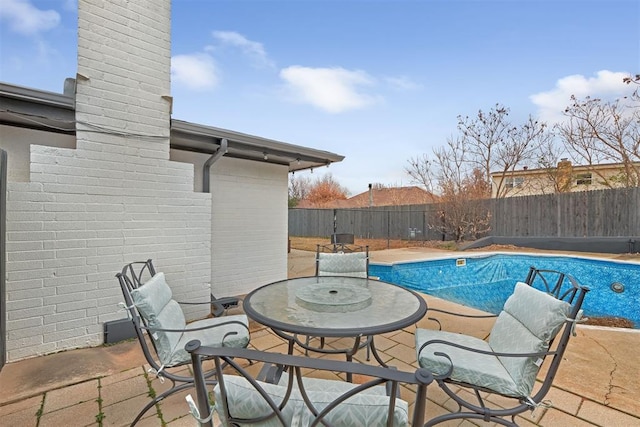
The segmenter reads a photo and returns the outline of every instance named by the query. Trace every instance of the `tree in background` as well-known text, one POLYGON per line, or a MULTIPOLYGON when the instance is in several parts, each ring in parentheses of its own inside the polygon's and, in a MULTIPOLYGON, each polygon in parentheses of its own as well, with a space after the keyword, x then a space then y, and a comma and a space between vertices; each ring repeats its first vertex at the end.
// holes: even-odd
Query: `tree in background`
POLYGON ((429 222, 428 226, 440 232, 444 235, 452 235, 457 242, 469 239, 476 239, 479 234, 488 232, 490 228, 490 212, 484 201, 491 193, 490 186, 482 169, 478 167, 469 169, 470 162, 468 160, 469 153, 462 137, 454 139, 449 139, 446 146, 434 150, 434 162, 437 166, 437 179, 440 200, 437 218, 429 222))
POLYGON ((315 206, 321 207, 335 200, 343 200, 347 199, 349 193, 347 189, 339 184, 329 172, 311 185, 304 199, 309 201, 315 206))
MULTIPOLYGON (((627 84, 633 84, 639 86, 640 86, 640 74, 636 74, 635 76, 630 76, 623 78, 623 82, 627 84)), ((640 100, 640 91, 639 93, 640 88, 636 88, 632 95, 636 100, 640 100)))
MULTIPOLYGON (((570 156, 578 163, 590 166, 602 163, 620 163, 622 167, 621 172, 613 176, 604 175, 594 168, 590 171, 598 176, 600 184, 611 188, 616 187, 640 187, 640 99, 636 90, 632 96, 618 99, 614 101, 604 101, 600 99, 587 97, 581 100, 572 95, 571 99, 572 103, 564 112, 567 120, 556 126, 557 132, 570 156)), ((630 79, 627 83, 639 81, 630 79)))
POLYGON ((496 172, 500 173, 496 189, 496 198, 504 197, 510 189, 505 186, 505 178, 509 173, 525 166, 534 166, 543 145, 554 137, 544 122, 539 122, 530 115, 524 124, 515 125, 508 120, 509 109, 497 103, 493 109, 486 113, 480 110, 475 118, 458 116, 458 127, 462 143, 466 148, 465 162, 469 163, 467 169, 472 170, 480 169, 483 173, 489 192, 487 197, 491 197, 491 174, 496 172))
POLYGON ((306 198, 312 186, 311 179, 308 177, 301 176, 297 177, 293 174, 290 175, 288 190, 288 207, 293 208, 297 206, 300 201, 306 198))
POLYGON ((405 173, 409 175, 411 182, 422 187, 432 194, 436 194, 436 184, 435 179, 437 166, 433 159, 430 159, 428 154, 422 154, 424 155, 413 157, 408 160, 409 165, 404 168, 405 173))
POLYGON ((497 170, 502 173, 502 179, 498 180, 497 197, 505 197, 507 190, 504 177, 510 172, 525 165, 535 164, 542 146, 552 137, 546 125, 529 117, 527 121, 520 125, 514 125, 508 119, 509 109, 497 104, 488 112, 479 111, 475 118, 458 116, 458 136, 449 138, 445 147, 434 148, 432 158, 426 154, 410 159, 405 171, 411 178, 413 182, 440 196, 442 201, 442 209, 430 227, 455 237, 456 240, 475 239, 478 235, 490 231, 490 211, 483 200, 491 198, 492 189, 491 176, 492 171, 497 170))

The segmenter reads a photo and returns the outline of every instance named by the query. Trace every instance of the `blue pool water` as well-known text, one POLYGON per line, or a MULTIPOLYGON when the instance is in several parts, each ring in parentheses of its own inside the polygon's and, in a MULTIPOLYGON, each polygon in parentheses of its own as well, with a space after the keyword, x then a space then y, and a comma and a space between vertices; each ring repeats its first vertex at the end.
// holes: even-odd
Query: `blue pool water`
POLYGON ((516 281, 525 281, 530 265, 543 269, 559 270, 571 275, 581 284, 592 289, 586 296, 583 306, 586 316, 599 317, 606 316, 621 317, 631 320, 636 328, 640 328, 640 263, 619 262, 577 257, 513 254, 496 254, 482 256, 466 257, 464 266, 456 266, 456 258, 400 263, 390 265, 370 264, 370 275, 378 277, 382 280, 400 285, 423 293, 497 314, 513 291, 516 281), (613 292, 611 286, 615 281, 624 285, 624 291, 620 293, 613 292))

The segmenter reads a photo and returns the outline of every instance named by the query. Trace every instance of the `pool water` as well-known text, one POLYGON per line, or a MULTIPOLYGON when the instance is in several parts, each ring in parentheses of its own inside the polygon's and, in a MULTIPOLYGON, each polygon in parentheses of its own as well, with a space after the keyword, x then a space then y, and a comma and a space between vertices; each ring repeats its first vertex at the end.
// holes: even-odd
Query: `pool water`
POLYGON ((378 276, 381 280, 400 285, 423 293, 496 314, 500 312, 506 300, 512 293, 516 282, 526 280, 530 265, 542 269, 559 270, 574 277, 580 284, 588 287, 592 290, 586 295, 583 307, 586 317, 618 317, 625 318, 633 322, 635 328, 640 328, 640 263, 609 261, 591 258, 516 254, 495 254, 480 256, 397 263, 390 265, 370 264, 370 276, 378 276), (621 292, 616 292, 611 288, 614 283, 622 284, 625 289, 621 292))

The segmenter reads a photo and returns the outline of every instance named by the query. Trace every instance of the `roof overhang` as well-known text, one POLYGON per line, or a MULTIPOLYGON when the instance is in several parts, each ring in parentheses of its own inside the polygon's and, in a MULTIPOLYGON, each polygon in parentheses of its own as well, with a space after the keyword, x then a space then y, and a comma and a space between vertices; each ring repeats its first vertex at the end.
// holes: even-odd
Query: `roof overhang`
MULTIPOLYGON (((344 156, 329 152, 250 135, 234 131, 172 119, 170 135, 170 148, 208 154, 214 154, 219 148, 223 139, 227 139, 227 149, 225 156, 288 166, 290 172, 324 166, 344 160, 344 156)), ((73 95, 62 94, 38 90, 0 82, 0 124, 44 131, 75 135, 75 100, 73 95)))

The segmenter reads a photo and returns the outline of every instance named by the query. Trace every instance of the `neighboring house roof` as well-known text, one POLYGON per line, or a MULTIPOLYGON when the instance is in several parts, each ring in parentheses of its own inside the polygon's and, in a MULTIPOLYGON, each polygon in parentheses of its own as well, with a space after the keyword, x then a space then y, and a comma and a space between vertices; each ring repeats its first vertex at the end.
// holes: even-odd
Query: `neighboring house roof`
POLYGON ((340 209, 369 207, 371 202, 371 206, 386 206, 409 205, 432 203, 437 201, 437 197, 431 193, 419 187, 413 186, 408 187, 373 188, 370 192, 369 190, 344 200, 335 200, 321 204, 317 204, 311 203, 307 200, 303 200, 295 207, 300 208, 340 208, 340 209))
MULTIPOLYGON (((172 119, 171 124, 170 148, 210 154, 214 154, 221 147, 223 138, 228 141, 225 156, 278 164, 287 165, 290 171, 294 171, 323 166, 344 160, 344 156, 329 152, 300 146, 229 130, 172 119)), ((75 134, 75 79, 66 79, 64 95, 0 82, 0 125, 6 125, 66 134, 75 134)))

